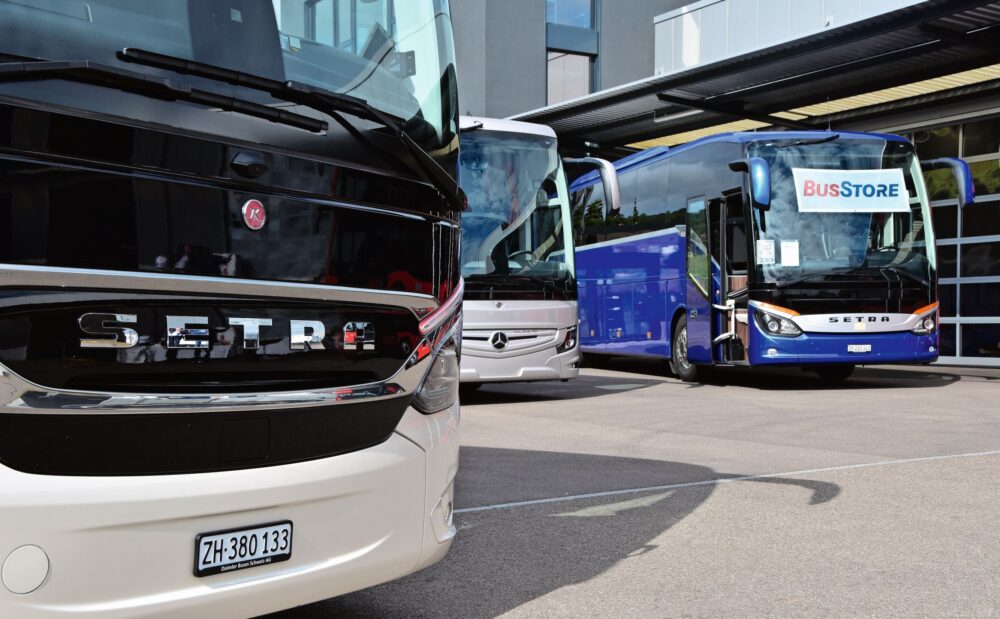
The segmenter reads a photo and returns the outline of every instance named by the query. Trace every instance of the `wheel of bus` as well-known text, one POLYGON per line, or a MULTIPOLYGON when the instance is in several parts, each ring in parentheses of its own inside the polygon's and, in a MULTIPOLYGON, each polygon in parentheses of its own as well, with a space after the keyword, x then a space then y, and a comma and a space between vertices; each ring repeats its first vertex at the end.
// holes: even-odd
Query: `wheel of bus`
POLYGON ((854 365, 847 364, 845 365, 829 365, 819 366, 814 370, 819 378, 830 381, 840 381, 848 379, 852 374, 855 368, 854 365))
POLYGON ((688 348, 688 336, 686 315, 682 315, 675 326, 672 349, 672 363, 670 364, 675 374, 684 382, 694 382, 703 377, 707 372, 707 368, 695 365, 688 360, 687 352, 688 348))

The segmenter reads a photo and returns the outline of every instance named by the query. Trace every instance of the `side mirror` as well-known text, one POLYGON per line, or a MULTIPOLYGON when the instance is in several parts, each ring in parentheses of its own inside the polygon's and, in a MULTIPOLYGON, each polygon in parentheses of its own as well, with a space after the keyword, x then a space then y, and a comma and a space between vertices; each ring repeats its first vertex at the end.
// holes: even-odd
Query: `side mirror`
POLYGON ((763 158, 753 157, 747 160, 740 160, 734 161, 729 164, 730 169, 734 171, 748 173, 750 177, 750 186, 752 203, 754 207, 766 211, 770 209, 771 195, 771 177, 769 165, 763 158))
POLYGON ((962 207, 969 206, 975 202, 975 189, 972 176, 971 171, 967 163, 963 159, 949 157, 923 161, 920 162, 922 171, 926 171, 942 169, 950 169, 955 178, 958 188, 959 202, 962 207))
POLYGON ((612 163, 604 159, 591 157, 586 157, 582 158, 567 158, 563 160, 566 165, 585 165, 596 167, 599 171, 605 191, 606 208, 611 212, 617 213, 621 208, 621 192, 617 172, 612 163))

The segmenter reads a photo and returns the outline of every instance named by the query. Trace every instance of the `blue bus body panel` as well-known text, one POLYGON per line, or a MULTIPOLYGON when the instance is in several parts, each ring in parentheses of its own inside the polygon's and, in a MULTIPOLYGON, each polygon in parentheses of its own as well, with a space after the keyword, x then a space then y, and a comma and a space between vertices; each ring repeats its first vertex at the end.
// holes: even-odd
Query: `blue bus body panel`
POLYGON ((592 245, 577 249, 581 347, 584 351, 632 355, 669 356, 671 331, 671 317, 685 305, 685 240, 678 227, 665 230, 592 245))

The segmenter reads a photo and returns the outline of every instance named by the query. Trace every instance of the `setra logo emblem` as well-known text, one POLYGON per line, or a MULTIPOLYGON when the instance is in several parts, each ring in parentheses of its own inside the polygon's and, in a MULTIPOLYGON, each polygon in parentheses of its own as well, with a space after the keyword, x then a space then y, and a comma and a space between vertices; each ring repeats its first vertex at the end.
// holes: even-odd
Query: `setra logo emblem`
POLYGON ((263 228, 266 222, 267 217, 265 207, 261 201, 254 199, 250 199, 244 203, 242 210, 243 220, 246 226, 253 231, 257 231, 263 228))
POLYGON ((500 332, 496 332, 491 336, 490 341, 491 345, 497 350, 503 350, 507 347, 508 341, 508 336, 504 333, 500 332))

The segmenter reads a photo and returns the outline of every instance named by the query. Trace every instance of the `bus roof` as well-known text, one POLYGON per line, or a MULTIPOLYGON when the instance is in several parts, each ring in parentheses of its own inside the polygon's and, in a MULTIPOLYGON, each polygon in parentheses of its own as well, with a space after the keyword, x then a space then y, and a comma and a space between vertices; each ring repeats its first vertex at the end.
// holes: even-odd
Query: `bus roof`
MULTIPOLYGON (((715 134, 672 148, 658 146, 634 153, 615 161, 614 166, 619 173, 624 173, 648 163, 662 159, 711 143, 745 143, 772 139, 779 140, 806 140, 819 139, 833 135, 837 135, 859 139, 877 139, 906 142, 905 138, 897 135, 887 134, 841 131, 763 131, 761 132, 736 132, 715 134)), ((583 187, 593 184, 599 180, 599 172, 591 171, 577 178, 570 186, 570 191, 575 191, 583 187)))
POLYGON ((460 116, 460 131, 467 131, 479 126, 475 130, 495 131, 515 133, 521 133, 544 136, 556 139, 556 134, 549 126, 545 125, 502 119, 468 116, 460 116))

